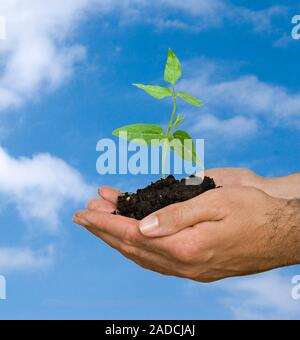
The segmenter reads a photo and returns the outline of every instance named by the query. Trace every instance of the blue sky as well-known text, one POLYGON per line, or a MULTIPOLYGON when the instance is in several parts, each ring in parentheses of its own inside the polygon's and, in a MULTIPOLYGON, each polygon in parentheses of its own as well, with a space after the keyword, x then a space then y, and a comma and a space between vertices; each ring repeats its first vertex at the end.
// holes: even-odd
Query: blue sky
POLYGON ((210 285, 204 285, 174 278, 163 277, 139 268, 71 222, 72 212, 85 206, 88 199, 96 195, 97 186, 113 184, 127 191, 146 184, 156 177, 140 176, 98 176, 95 166, 98 155, 95 150, 99 138, 110 137, 112 130, 122 125, 138 122, 167 124, 170 103, 157 103, 129 85, 135 82, 163 84, 163 70, 168 47, 172 48, 183 62, 184 77, 178 87, 187 88, 206 103, 204 109, 193 111, 184 106, 179 107, 189 116, 184 126, 193 131, 193 136, 206 139, 206 168, 246 166, 264 176, 279 176, 299 171, 300 90, 299 75, 300 42, 291 38, 291 18, 300 12, 297 1, 228 1, 159 0, 154 3, 144 0, 117 1, 113 0, 34 1, 1 0, 0 15, 6 17, 7 39, 0 41, 0 272, 7 280, 7 301, 0 301, 0 319, 13 318, 158 318, 162 319, 235 318, 300 318, 300 303, 291 299, 291 277, 300 272, 299 266, 247 278, 228 280, 210 285))

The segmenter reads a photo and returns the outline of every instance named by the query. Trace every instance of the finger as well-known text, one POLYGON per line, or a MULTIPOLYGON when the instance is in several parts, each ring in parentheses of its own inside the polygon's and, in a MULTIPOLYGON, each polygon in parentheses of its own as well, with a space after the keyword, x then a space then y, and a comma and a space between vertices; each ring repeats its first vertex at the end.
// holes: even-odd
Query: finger
POLYGON ((148 251, 144 249, 140 249, 136 247, 129 247, 116 238, 106 233, 99 231, 99 229, 92 227, 86 227, 86 229, 94 235, 99 238, 107 244, 114 249, 118 251, 124 256, 131 260, 138 265, 143 268, 149 270, 165 275, 169 275, 176 276, 177 272, 176 268, 165 258, 152 252, 148 251))
POLYGON ((214 179, 215 183, 220 186, 229 185, 231 185, 232 180, 233 179, 231 178, 236 176, 232 175, 234 176, 231 175, 231 169, 223 168, 214 168, 206 170, 205 171, 205 176, 209 177, 214 179))
POLYGON ((94 235, 99 238, 111 247, 117 250, 118 250, 121 248, 121 244, 120 240, 113 236, 108 234, 99 232, 99 230, 98 229, 94 227, 89 227, 87 226, 84 228, 94 235))
POLYGON ((107 233, 121 240, 128 240, 133 242, 143 235, 139 231, 138 225, 138 221, 136 220, 121 216, 114 215, 107 213, 103 212, 86 210, 87 211, 78 212, 73 218, 74 223, 80 224, 84 227, 96 227, 99 231, 107 233))
POLYGON ((214 168, 216 169, 205 170, 205 175, 214 179, 218 186, 256 186, 257 182, 257 177, 255 173, 250 170, 243 168, 214 168))
POLYGON ((122 193, 118 191, 118 190, 108 186, 106 187, 100 187, 98 191, 100 196, 106 200, 114 204, 117 204, 118 200, 118 197, 123 194, 122 193))
POLYGON ((159 255, 163 256, 167 253, 169 248, 165 249, 163 239, 159 238, 149 238, 144 236, 140 231, 139 226, 139 222, 136 220, 121 216, 113 215, 108 213, 96 211, 84 211, 76 214, 73 218, 73 222, 82 226, 86 228, 92 228, 97 229, 97 232, 103 232, 108 234, 118 239, 119 241, 141 247, 159 255))
POLYGON ((212 169, 205 170, 205 176, 210 177, 211 177, 215 178, 217 175, 218 179, 220 177, 224 177, 222 176, 223 170, 222 168, 214 168, 212 169))
POLYGON ((165 208, 150 215, 140 222, 139 227, 142 234, 149 237, 160 237, 174 234, 185 228, 193 226, 202 222, 217 221, 224 217, 222 213, 221 204, 216 203, 221 200, 217 198, 219 189, 217 189, 205 193, 190 200, 180 203, 168 206, 165 208))
POLYGON ((228 170, 230 169, 216 168, 214 169, 205 170, 205 176, 212 178, 215 182, 217 186, 228 186, 232 185, 232 177, 234 178, 235 176, 230 175, 229 171, 228 170))
POLYGON ((112 203, 107 201, 103 199, 93 199, 95 200, 91 200, 88 204, 88 210, 94 211, 93 210, 101 212, 113 213, 116 209, 116 205, 112 204, 112 203))
POLYGON ((153 259, 151 262, 151 258, 146 260, 142 260, 139 258, 132 258, 131 260, 144 269, 159 273, 160 274, 170 276, 175 276, 179 277, 178 271, 170 268, 170 264, 168 262, 168 266, 160 264, 158 263, 161 263, 156 261, 158 260, 153 261, 153 259))

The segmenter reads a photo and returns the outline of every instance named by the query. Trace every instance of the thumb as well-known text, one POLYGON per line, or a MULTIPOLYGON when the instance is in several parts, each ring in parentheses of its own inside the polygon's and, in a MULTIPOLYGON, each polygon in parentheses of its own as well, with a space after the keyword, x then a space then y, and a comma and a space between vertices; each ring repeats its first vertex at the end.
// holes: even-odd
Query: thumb
POLYGON ((215 193, 208 192, 190 200, 172 205, 166 207, 150 215, 141 221, 139 227, 142 234, 149 237, 161 237, 171 235, 176 233, 183 229, 193 226, 198 223, 210 221, 221 220, 219 209, 216 208, 216 204, 212 204, 212 193, 215 198, 215 193))

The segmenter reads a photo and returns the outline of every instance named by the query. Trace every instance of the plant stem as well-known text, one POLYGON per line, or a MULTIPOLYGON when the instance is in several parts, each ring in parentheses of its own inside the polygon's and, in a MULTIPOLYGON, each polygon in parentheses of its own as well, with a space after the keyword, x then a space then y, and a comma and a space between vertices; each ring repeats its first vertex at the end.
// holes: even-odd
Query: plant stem
POLYGON ((173 125, 173 123, 177 109, 177 97, 175 91, 174 85, 172 85, 172 89, 173 105, 173 109, 172 113, 168 127, 167 133, 166 136, 168 138, 172 129, 173 125))
POLYGON ((165 178, 166 177, 165 174, 166 159, 168 148, 168 140, 169 139, 165 138, 164 146, 163 146, 162 163, 162 178, 165 178))
POLYGON ((165 178, 165 169, 167 152, 168 150, 170 133, 173 127, 173 124, 175 116, 177 109, 177 98, 174 85, 172 85, 172 91, 173 105, 173 109, 168 127, 163 148, 162 161, 162 177, 165 178))

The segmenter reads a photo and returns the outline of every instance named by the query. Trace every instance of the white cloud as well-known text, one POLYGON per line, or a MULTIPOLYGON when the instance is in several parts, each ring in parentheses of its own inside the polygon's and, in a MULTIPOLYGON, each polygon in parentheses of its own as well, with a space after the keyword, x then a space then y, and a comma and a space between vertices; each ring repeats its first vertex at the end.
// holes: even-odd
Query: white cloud
POLYGON ((285 6, 276 5, 260 10, 255 11, 244 7, 235 7, 231 9, 237 21, 242 21, 251 23, 253 27, 254 31, 258 32, 265 31, 271 32, 274 27, 272 26, 272 22, 274 18, 287 15, 289 8, 285 6))
POLYGON ((68 44, 67 40, 71 35, 75 26, 81 17, 81 13, 88 2, 83 0, 61 1, 54 0, 45 2, 45 1, 30 0, 25 2, 21 0, 1 0, 0 5, 0 12, 6 19, 7 38, 0 43, 1 62, 0 83, 0 110, 19 106, 25 101, 35 99, 41 90, 53 89, 68 79, 72 73, 74 65, 85 56, 85 47, 74 44, 68 44))
POLYGON ((6 202, 16 206, 21 217, 25 220, 31 222, 32 219, 42 222, 39 227, 55 231, 60 223, 59 218, 59 214, 67 204, 74 204, 86 202, 94 193, 95 190, 85 182, 80 173, 63 161, 48 154, 43 154, 37 155, 32 158, 21 158, 17 159, 10 156, 4 149, 0 147, 0 196, 3 197, 2 202, 6 202))
POLYGON ((268 26, 274 16, 284 13, 284 7, 272 7, 262 11, 255 11, 242 7, 234 6, 223 0, 159 0, 152 2, 145 0, 68 0, 64 1, 58 0, 45 1, 33 0, 0 0, 0 14, 6 18, 7 30, 7 39, 0 42, 0 50, 1 56, 0 67, 0 111, 18 107, 28 100, 36 99, 40 93, 56 88, 64 82, 73 74, 75 64, 84 58, 86 51, 84 46, 71 42, 72 38, 80 24, 93 13, 110 16, 115 15, 119 17, 120 23, 131 23, 152 24, 161 29, 169 28, 184 29, 201 29, 222 24, 226 18, 235 22, 245 21, 253 24, 257 30, 268 26))
MULTIPOLYGON (((148 19, 148 22, 154 24, 160 28, 175 28, 184 29, 201 30, 210 27, 218 26, 223 23, 224 18, 229 15, 231 11, 231 7, 222 0, 213 0, 209 1, 203 0, 189 0, 185 1, 175 0, 160 0, 156 2, 155 15, 148 19), (187 18, 175 19, 171 17, 175 14, 180 17, 178 14, 188 16, 188 21, 187 18), (160 9, 165 7, 165 11, 160 9)), ((148 1, 148 8, 151 7, 148 1)), ((147 1, 143 4, 146 5, 147 1)))
POLYGON ((285 271, 280 270, 270 272, 257 275, 240 278, 234 278, 216 282, 208 286, 204 286, 195 282, 187 282, 184 286, 184 292, 188 298, 192 299, 193 302, 205 304, 210 299, 211 304, 222 306, 222 315, 227 310, 226 319, 248 320, 289 319, 299 319, 300 315, 300 301, 292 299, 292 289, 295 287, 292 284, 292 275, 288 275, 285 271), (216 298, 211 300, 211 295, 216 298))
POLYGON ((237 139, 242 138, 249 137, 254 135, 258 129, 258 125, 256 120, 247 117, 239 116, 235 116, 231 118, 226 119, 222 119, 210 114, 203 114, 195 123, 192 129, 197 132, 200 131, 208 134, 221 137, 227 139, 237 139))
MULTIPOLYGON (((268 8, 260 10, 254 10, 241 6, 234 5, 225 0, 188 0, 184 1, 178 0, 158 0, 154 2, 150 2, 147 0, 128 0, 123 2, 121 13, 123 17, 123 22, 134 22, 141 20, 145 23, 153 24, 161 29, 168 28, 186 29, 198 31, 212 27, 218 27, 222 25, 227 21, 231 23, 249 23, 255 31, 262 31, 269 30, 272 26, 272 21, 275 17, 285 15, 287 11, 286 6, 272 6, 268 8)), ((112 7, 116 6, 116 1, 110 1, 112 7)))
POLYGON ((225 1, 221 0, 212 0, 208 2, 209 1, 203 0, 189 0, 182 2, 184 1, 178 0, 160 0, 160 6, 164 5, 168 7, 173 8, 177 10, 185 12, 194 16, 210 15, 213 16, 220 11, 225 9, 228 6, 225 1))
POLYGON ((201 31, 210 28, 220 27, 226 23, 235 24, 247 23, 252 27, 253 31, 258 32, 266 31, 270 32, 273 27, 272 23, 274 18, 287 14, 287 7, 283 6, 273 6, 260 10, 253 10, 245 7, 232 4, 228 1, 224 0, 188 0, 184 1, 178 0, 156 0, 154 3, 147 0, 127 0, 120 2, 117 0, 106 1, 106 9, 108 13, 114 11, 120 15, 120 24, 127 24, 140 23, 153 25, 159 29, 175 29, 197 31, 201 31))
POLYGON ((242 112, 248 114, 258 114, 263 115, 275 123, 287 123, 291 122, 294 123, 294 119, 300 120, 299 104, 300 106, 300 93, 293 94, 287 89, 283 87, 267 83, 260 80, 254 75, 240 77, 234 80, 225 81, 218 84, 211 84, 211 89, 221 102, 228 108, 234 109, 234 112, 242 112))
POLYGON ((52 264, 54 254, 54 250, 53 246, 49 246, 44 249, 37 251, 33 251, 28 248, 0 248, 0 271, 2 274, 17 271, 40 270, 45 268, 52 264))
POLYGON ((240 279, 235 282, 227 283, 224 285, 225 289, 230 295, 225 301, 226 306, 231 310, 237 319, 278 319, 299 318, 299 302, 292 299, 291 292, 293 287, 291 284, 291 277, 282 275, 277 272, 274 272, 251 278, 240 279))
POLYGON ((203 59, 188 63, 184 66, 189 75, 186 79, 180 82, 179 87, 185 90, 189 89, 191 93, 199 97, 205 102, 205 107, 201 110, 207 114, 200 117, 196 126, 200 131, 202 126, 209 132, 217 134, 224 133, 228 137, 237 137, 248 136, 254 133, 257 129, 262 121, 267 121, 270 126, 284 126, 292 128, 300 128, 300 92, 293 93, 287 88, 278 85, 265 82, 259 79, 255 75, 233 76, 232 68, 228 70, 222 63, 215 63, 203 59))

